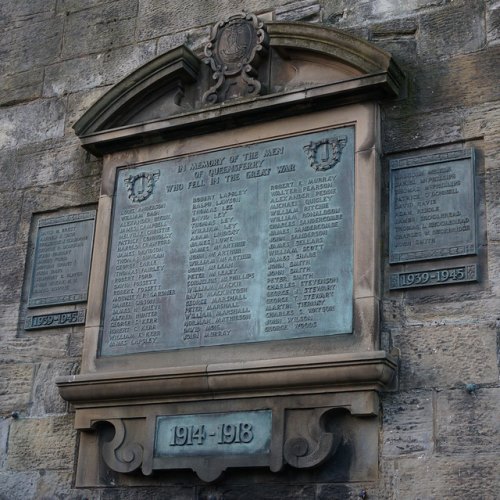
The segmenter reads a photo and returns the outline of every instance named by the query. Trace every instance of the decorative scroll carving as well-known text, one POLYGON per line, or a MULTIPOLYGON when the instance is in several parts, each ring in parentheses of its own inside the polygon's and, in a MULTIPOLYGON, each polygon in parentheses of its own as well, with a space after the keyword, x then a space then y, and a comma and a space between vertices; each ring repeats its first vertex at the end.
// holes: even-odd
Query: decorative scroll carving
POLYGON ((202 102, 212 104, 233 98, 259 95, 262 86, 260 81, 256 79, 257 69, 268 46, 268 37, 264 24, 253 14, 242 13, 229 18, 216 24, 212 30, 210 42, 205 46, 205 58, 204 63, 209 64, 213 72, 212 78, 217 82, 203 95, 202 102))
POLYGON ((325 171, 331 169, 340 161, 343 148, 344 148, 347 142, 347 137, 345 136, 325 139, 315 142, 311 142, 303 147, 306 154, 309 159, 312 168, 317 171, 325 171))
POLYGON ((328 457, 335 453, 341 441, 341 435, 338 433, 334 434, 325 431, 324 426, 325 415, 333 408, 317 408, 319 409, 297 410, 290 412, 287 416, 287 431, 283 451, 284 460, 293 467, 300 468, 309 468, 317 466, 324 462, 328 457))
POLYGON ((120 419, 110 419, 105 421, 109 423, 115 428, 115 434, 112 440, 103 443, 101 449, 102 456, 104 461, 109 468, 117 472, 124 473, 132 472, 139 468, 143 460, 143 446, 136 442, 129 442, 129 439, 124 422, 120 419))

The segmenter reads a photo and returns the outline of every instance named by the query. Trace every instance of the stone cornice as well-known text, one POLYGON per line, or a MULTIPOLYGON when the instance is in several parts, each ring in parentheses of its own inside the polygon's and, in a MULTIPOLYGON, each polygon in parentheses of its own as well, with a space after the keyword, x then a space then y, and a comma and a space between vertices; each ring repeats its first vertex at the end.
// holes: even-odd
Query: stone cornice
POLYGON ((139 399, 141 403, 173 402, 266 396, 271 396, 336 392, 377 391, 390 388, 397 372, 397 359, 382 350, 364 353, 338 354, 235 363, 225 363, 149 370, 145 369, 134 372, 104 372, 59 377, 56 382, 62 397, 78 408, 135 404, 139 399))

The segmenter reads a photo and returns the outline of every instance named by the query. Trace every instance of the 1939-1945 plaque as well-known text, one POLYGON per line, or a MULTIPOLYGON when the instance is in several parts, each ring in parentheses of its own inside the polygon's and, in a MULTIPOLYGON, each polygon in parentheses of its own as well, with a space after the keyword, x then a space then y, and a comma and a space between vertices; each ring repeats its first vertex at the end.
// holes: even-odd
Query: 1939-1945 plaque
POLYGON ((473 149, 452 151, 416 157, 394 160, 390 161, 390 263, 398 263, 453 257, 473 254, 477 252, 473 149))
POLYGON ((96 211, 87 211, 79 213, 40 219, 38 223, 28 304, 29 308, 52 305, 85 302, 87 297, 96 211))
POLYGON ((153 351, 347 333, 352 333, 354 180, 354 128, 346 127, 174 158, 155 163, 119 169, 117 173, 100 349, 102 356, 153 351))

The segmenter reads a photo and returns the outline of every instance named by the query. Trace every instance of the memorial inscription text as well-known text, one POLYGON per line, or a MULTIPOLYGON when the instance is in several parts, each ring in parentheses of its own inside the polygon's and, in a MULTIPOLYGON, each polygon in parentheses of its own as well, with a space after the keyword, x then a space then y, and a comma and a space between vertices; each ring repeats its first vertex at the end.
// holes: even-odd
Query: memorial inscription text
POLYGON ((40 219, 38 224, 37 231, 30 291, 28 304, 29 308, 51 305, 83 302, 87 300, 87 295, 94 231, 95 217, 95 211, 89 211, 80 213, 57 217, 40 219))
POLYGON ((451 257, 476 253, 476 234, 473 150, 460 150, 437 154, 390 161, 390 262, 395 263, 451 257))
POLYGON ((101 355, 293 338, 352 332, 352 316, 354 175, 354 129, 344 128, 167 160, 160 163, 119 170, 117 176, 101 345, 101 355))

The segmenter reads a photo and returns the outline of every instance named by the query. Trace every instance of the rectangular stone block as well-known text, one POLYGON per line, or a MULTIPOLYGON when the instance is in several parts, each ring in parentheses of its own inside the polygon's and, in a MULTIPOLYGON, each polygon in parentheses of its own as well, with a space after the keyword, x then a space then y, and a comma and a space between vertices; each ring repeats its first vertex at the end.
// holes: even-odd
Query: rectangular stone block
POLYGON ((383 442, 382 457, 392 458, 419 453, 427 455, 433 452, 433 392, 414 391, 387 395, 382 400, 383 410, 383 442))
MULTIPOLYGON (((10 29, 4 31, 2 39, 2 47, 0 51, 0 72, 4 75, 8 75, 23 72, 33 68, 46 66, 56 61, 59 57, 60 47, 64 21, 64 17, 53 17, 44 20, 32 19, 24 20, 10 29)), ((28 4, 30 2, 22 2, 28 4)))
POLYGON ((30 409, 30 417, 43 417, 48 415, 63 414, 67 411, 67 404, 60 396, 55 381, 58 376, 68 375, 74 373, 77 368, 76 363, 64 361, 51 361, 38 363, 35 367, 35 370, 32 389, 32 405, 30 409))
POLYGON ((37 188, 51 184, 67 181, 70 179, 75 180, 99 175, 100 171, 99 165, 95 158, 91 157, 80 147, 73 145, 69 145, 64 141, 53 141, 50 148, 33 151, 32 148, 26 148, 20 151, 17 158, 17 162, 15 179, 16 187, 20 189, 24 189, 33 187, 37 188))
POLYGON ((41 96, 43 81, 43 68, 37 68, 23 72, 5 76, 3 81, 2 88, 0 88, 0 106, 8 106, 20 103, 33 100, 41 96))
MULTIPOLYGON (((211 25, 239 11, 234 9, 234 2, 230 0, 186 0, 180 9, 176 3, 168 2, 159 3, 155 0, 144 0, 139 3, 139 10, 137 30, 137 39, 144 40, 183 30, 188 26, 211 25)), ((267 11, 282 3, 278 0, 247 0, 245 4, 245 11, 258 13, 262 11, 267 11)))
POLYGON ((500 487, 500 476, 498 472, 498 460, 494 455, 467 455, 463 456, 438 456, 426 459, 418 457, 399 460, 395 466, 393 486, 390 491, 391 498, 404 499, 438 499, 442 500, 467 499, 477 499, 492 500, 498 498, 498 491, 500 487))
POLYGON ((40 475, 36 472, 17 472, 10 470, 2 470, 0 473, 0 494, 2 499, 15 500, 22 500, 36 498, 36 494, 37 482, 40 475))
POLYGON ((153 58, 155 54, 155 42, 146 42, 144 43, 82 57, 71 59, 52 65, 46 69, 43 96, 50 96, 90 89, 104 85, 115 84, 133 71, 153 58))
POLYGON ((24 364, 0 364, 0 415, 9 415, 13 412, 25 413, 30 401, 31 386, 33 378, 33 365, 28 363, 24 364))
POLYGON ((58 0, 27 0, 23 1, 15 0, 3 0, 0 3, 0 25, 5 25, 10 26, 13 24, 15 25, 19 22, 48 17, 53 15, 57 1, 58 0))
POLYGON ((490 453, 494 454, 500 447, 500 388, 478 388, 474 393, 469 393, 465 388, 465 384, 474 382, 474 379, 467 379, 462 386, 455 390, 437 393, 437 418, 437 448, 438 452, 449 454, 469 454, 478 455, 490 453))
POLYGON ((38 469, 50 470, 55 469, 71 470, 73 466, 74 454, 74 449, 76 442, 76 432, 73 428, 73 415, 40 419, 20 419, 13 422, 11 428, 9 439, 9 445, 8 468, 20 471, 38 469))
POLYGON ((5 108, 0 108, 0 150, 6 148, 17 148, 29 144, 45 141, 63 136, 64 130, 64 119, 65 107, 63 101, 58 99, 48 99, 35 101, 22 105, 5 108))
POLYGON ((134 39, 137 10, 137 0, 121 0, 101 5, 85 10, 69 13, 66 20, 63 42, 62 57, 67 58, 103 51, 133 43, 134 39))
POLYGON ((67 359, 68 353, 69 333, 45 334, 41 332, 36 332, 30 335, 25 335, 18 337, 8 338, 0 344, 0 358, 7 363, 34 363, 59 359, 67 359))
POLYGON ((478 383, 491 383, 497 381, 498 373, 496 355, 496 332, 493 324, 473 324, 464 326, 452 325, 408 325, 404 328, 392 331, 394 346, 401 350, 400 384, 402 390, 417 388, 443 387, 458 385, 462 385, 468 380, 472 380, 478 383))
POLYGON ((496 45, 500 44, 500 4, 494 3, 486 10, 486 33, 487 41, 489 45, 496 45))
POLYGON ((322 8, 320 3, 316 0, 297 0, 275 9, 275 19, 278 21, 296 21, 319 22, 321 21, 322 13, 322 8))
POLYGON ((19 245, 0 248, 0 262, 2 262, 2 266, 0 270, 0 302, 7 304, 15 303, 20 300, 24 269, 25 251, 26 247, 19 245))
POLYGON ((198 488, 198 500, 210 500, 214 498, 219 498, 223 495, 224 500, 253 500, 257 499, 276 500, 281 499, 310 500, 315 498, 315 485, 260 484, 255 484, 252 483, 244 485, 242 484, 223 487, 211 486, 206 486, 198 488))
POLYGON ((2 216, 0 219, 0 248, 11 246, 16 244, 17 231, 20 217, 20 211, 22 203, 22 196, 21 192, 11 191, 0 193, 0 209, 2 216))
POLYGON ((484 16, 484 2, 466 2, 462 5, 453 4, 422 14, 419 19, 419 33, 417 50, 419 57, 427 62, 432 59, 438 59, 452 55, 473 52, 481 49, 484 44, 485 35, 484 16))

